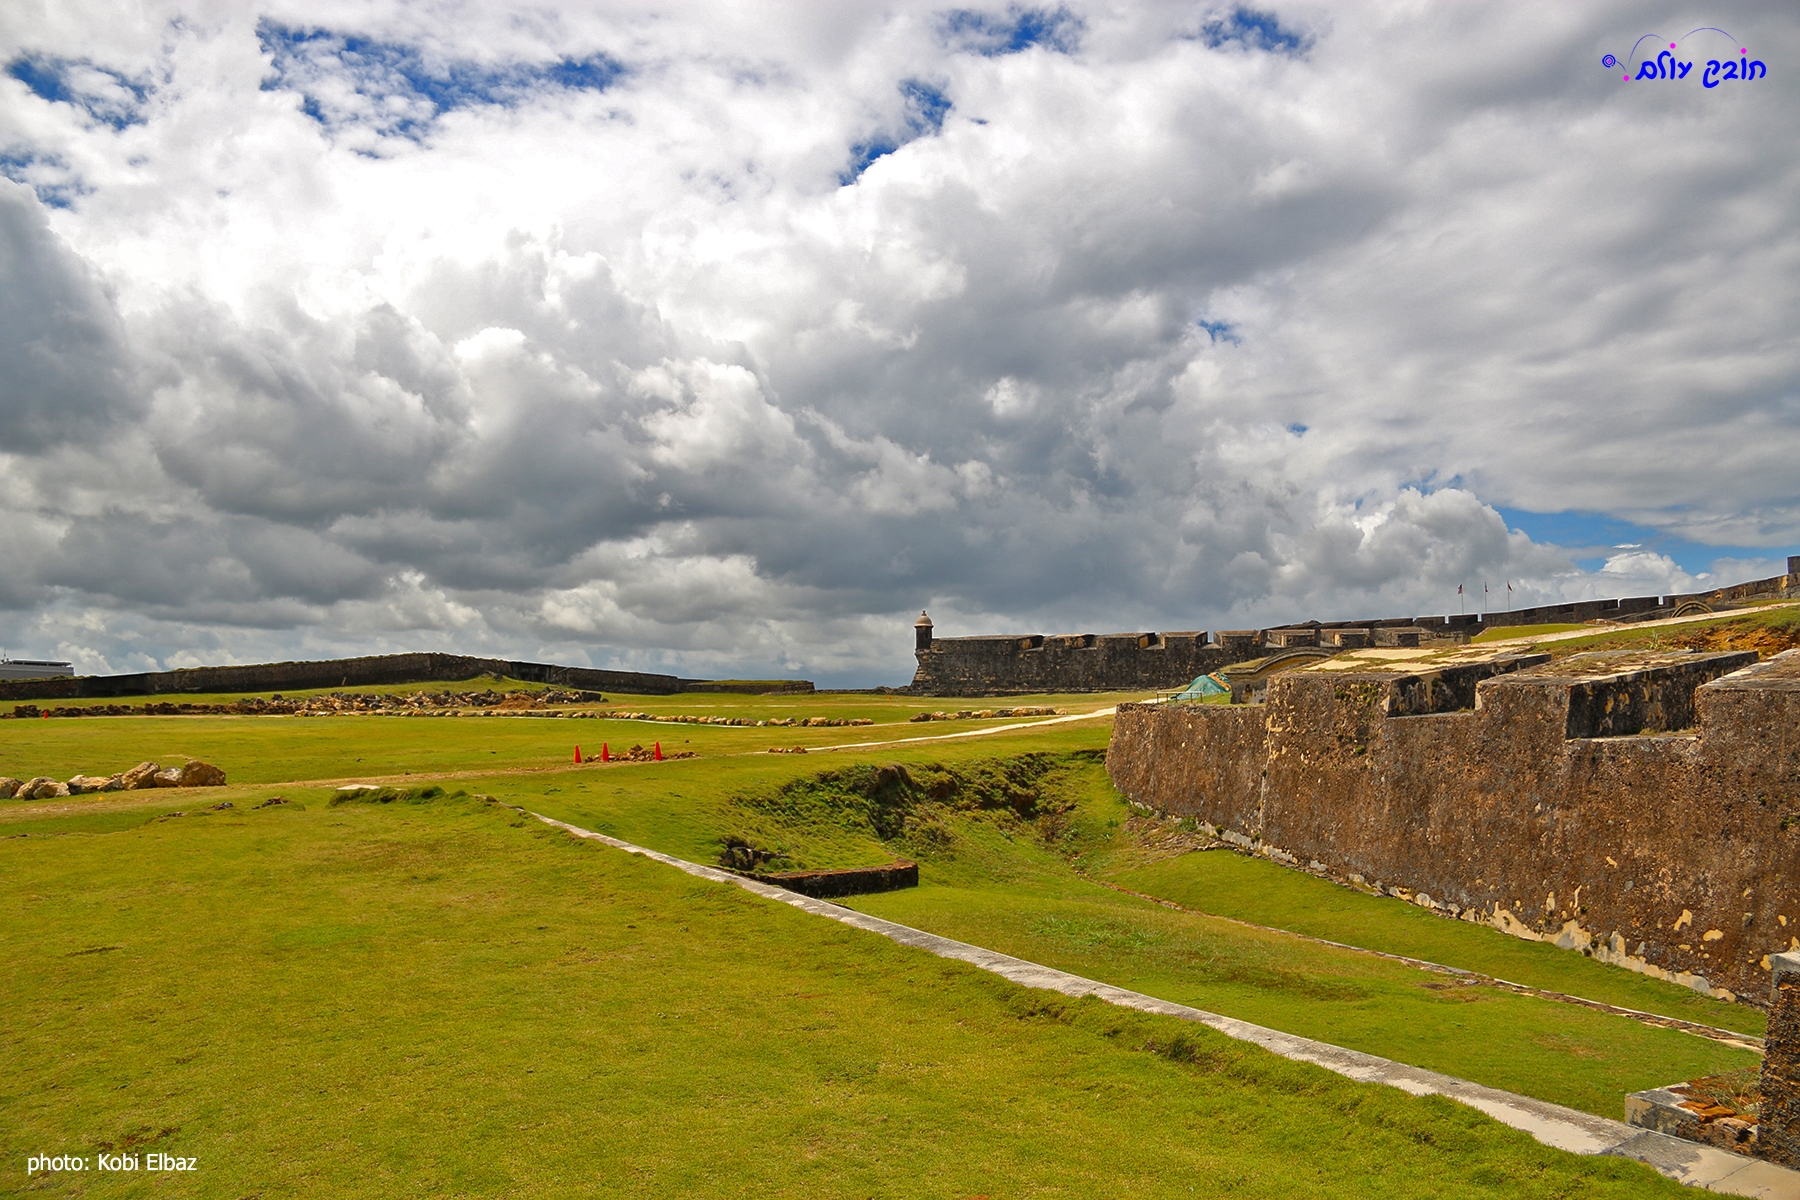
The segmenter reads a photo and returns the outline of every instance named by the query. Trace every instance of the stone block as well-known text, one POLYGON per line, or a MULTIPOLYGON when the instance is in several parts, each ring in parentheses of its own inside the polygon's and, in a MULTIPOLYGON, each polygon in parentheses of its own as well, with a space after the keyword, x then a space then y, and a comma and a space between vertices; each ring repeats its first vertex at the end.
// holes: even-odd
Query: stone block
POLYGON ((223 786, 226 782, 226 775, 222 769, 199 760, 191 760, 182 767, 179 776, 179 786, 185 787, 206 786, 223 786))

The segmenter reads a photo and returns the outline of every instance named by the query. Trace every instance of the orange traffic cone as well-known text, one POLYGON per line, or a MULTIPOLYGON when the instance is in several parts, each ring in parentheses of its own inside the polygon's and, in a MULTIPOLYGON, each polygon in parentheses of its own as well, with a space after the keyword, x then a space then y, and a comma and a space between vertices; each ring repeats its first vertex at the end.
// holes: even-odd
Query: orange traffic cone
POLYGON ((660 741, 655 742, 654 755, 654 761, 663 761, 663 755, 660 746, 660 741))
POLYGON ((576 745, 574 749, 574 764, 579 765, 583 762, 579 745, 576 745))
POLYGON ((610 761, 609 753, 607 743, 603 743, 602 752, 600 760, 602 763, 606 763, 610 761))

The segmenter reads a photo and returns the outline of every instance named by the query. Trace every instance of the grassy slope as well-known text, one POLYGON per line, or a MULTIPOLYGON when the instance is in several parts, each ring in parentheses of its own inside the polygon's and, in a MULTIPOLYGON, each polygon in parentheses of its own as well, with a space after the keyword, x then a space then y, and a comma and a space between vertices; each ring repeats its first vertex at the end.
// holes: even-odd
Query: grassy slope
POLYGON ((0 928, 0 978, 9 1006, 0 1094, 0 1158, 18 1173, 28 1153, 88 1154, 119 1145, 198 1157, 200 1171, 180 1178, 90 1172, 14 1179, 41 1196, 972 1196, 1675 1196, 1678 1189, 1635 1164, 1552 1152, 1453 1103, 1345 1081, 1181 1024, 1017 988, 975 971, 552 831, 491 806, 438 803, 224 813, 156 821, 128 831, 0 840, 0 875, 12 919, 0 928))
POLYGON ((1122 886, 1209 913, 1480 972, 1527 985, 1759 1035, 1767 1024, 1764 1013, 1747 1006, 1723 1002, 1652 978, 1603 965, 1546 943, 1525 941, 1483 926, 1449 920, 1396 900, 1356 891, 1262 860, 1224 851, 1187 855, 1106 876, 1122 886))

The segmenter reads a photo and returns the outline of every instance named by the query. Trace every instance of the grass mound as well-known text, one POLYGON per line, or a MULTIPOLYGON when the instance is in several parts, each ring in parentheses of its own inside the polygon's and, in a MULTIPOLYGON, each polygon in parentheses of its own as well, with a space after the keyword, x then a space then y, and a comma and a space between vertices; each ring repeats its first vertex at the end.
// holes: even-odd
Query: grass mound
POLYGON ((469 794, 464 788, 451 792, 438 785, 427 785, 415 787, 369 786, 345 786, 336 790, 329 802, 330 808, 348 804, 389 804, 393 803, 422 804, 438 800, 453 801, 467 798, 469 794))

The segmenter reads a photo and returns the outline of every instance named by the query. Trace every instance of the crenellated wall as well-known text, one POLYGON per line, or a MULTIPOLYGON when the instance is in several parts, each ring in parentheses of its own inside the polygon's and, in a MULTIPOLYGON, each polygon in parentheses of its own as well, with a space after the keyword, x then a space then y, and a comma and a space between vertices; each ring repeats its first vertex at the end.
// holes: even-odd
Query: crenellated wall
POLYGON ((1761 997, 1769 988, 1767 956, 1800 945, 1800 650, 1758 663, 1754 654, 1586 654, 1547 665, 1540 656, 1502 656, 1453 668, 1475 674, 1473 708, 1462 708, 1469 680, 1433 680, 1442 672, 1334 660, 1274 678, 1261 706, 1121 705, 1106 764, 1125 796, 1163 812, 1197 818, 1247 848, 1472 920, 1696 987, 1761 997))

